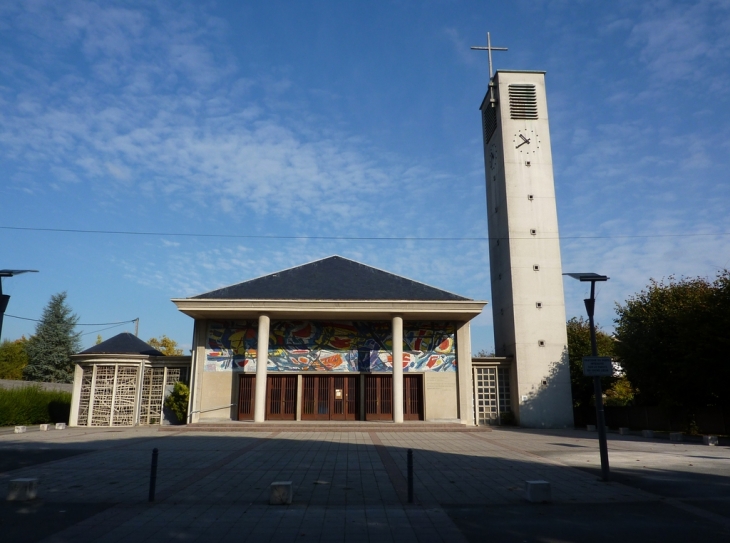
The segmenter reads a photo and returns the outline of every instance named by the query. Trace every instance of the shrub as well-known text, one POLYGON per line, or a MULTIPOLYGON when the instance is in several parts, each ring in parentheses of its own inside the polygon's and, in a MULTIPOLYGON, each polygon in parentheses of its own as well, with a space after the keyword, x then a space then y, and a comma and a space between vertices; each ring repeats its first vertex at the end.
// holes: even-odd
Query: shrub
POLYGON ((0 426, 30 425, 46 423, 64 422, 68 423, 71 403, 71 393, 60 391, 51 391, 43 390, 39 385, 35 385, 20 388, 8 389, 0 389, 0 426))
POLYGON ((175 383, 174 388, 170 395, 165 399, 165 406, 171 410, 176 415, 178 422, 182 424, 186 423, 189 398, 189 388, 181 381, 175 383))

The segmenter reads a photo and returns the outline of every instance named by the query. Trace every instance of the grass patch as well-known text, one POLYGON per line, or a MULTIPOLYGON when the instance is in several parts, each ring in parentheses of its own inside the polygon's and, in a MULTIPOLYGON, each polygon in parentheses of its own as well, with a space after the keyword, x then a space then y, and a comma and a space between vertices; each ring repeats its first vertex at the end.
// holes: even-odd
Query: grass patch
POLYGON ((31 385, 26 387, 10 389, 0 389, 0 426, 30 425, 61 422, 68 423, 72 394, 68 392, 43 390, 39 385, 31 385))

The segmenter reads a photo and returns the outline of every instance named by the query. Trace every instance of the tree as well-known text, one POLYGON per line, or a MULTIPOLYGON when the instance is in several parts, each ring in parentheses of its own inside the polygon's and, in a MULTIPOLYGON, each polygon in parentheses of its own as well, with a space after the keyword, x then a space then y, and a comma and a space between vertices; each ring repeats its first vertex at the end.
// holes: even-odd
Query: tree
POLYGON ((494 357, 495 355, 494 351, 487 351, 486 349, 482 349, 477 352, 475 356, 480 357, 494 357))
POLYGON ((636 400, 645 405, 679 406, 689 408, 730 405, 730 392, 727 385, 730 380, 730 280, 730 272, 724 269, 713 282, 701 277, 677 280, 673 277, 660 281, 651 280, 647 288, 629 298, 624 305, 617 304, 616 335, 618 340, 616 348, 627 377, 641 391, 636 400))
MULTIPOLYGON (((593 378, 584 376, 582 360, 583 356, 592 356, 589 322, 581 317, 573 317, 567 323, 568 348, 571 379, 571 387, 574 407, 589 405, 594 401, 594 389, 593 378)), ((604 332, 596 324, 596 339, 598 355, 613 357, 615 342, 613 338, 604 332)), ((602 378, 602 389, 608 392, 615 381, 612 377, 602 378)))
POLYGON ((103 341, 103 339, 101 335, 99 334, 97 334, 97 336, 95 344, 98 345, 102 343, 103 341))
POLYGON ((74 366, 70 356, 81 350, 80 333, 74 331, 78 318, 71 310, 66 303, 67 292, 62 292, 51 297, 36 328, 35 334, 29 339, 26 345, 26 350, 28 357, 28 364, 23 371, 24 378, 31 381, 72 382, 74 366))
POLYGON ((149 345, 163 353, 166 356, 179 356, 183 354, 183 350, 177 347, 177 342, 163 334, 160 338, 151 338, 148 342, 149 345))
POLYGON ((630 381, 624 376, 622 376, 617 379, 605 393, 605 405, 610 406, 625 406, 633 404, 634 398, 639 391, 633 387, 630 381))
POLYGON ((23 368, 28 364, 28 359, 25 347, 28 340, 24 337, 14 341, 3 340, 0 346, 0 379, 22 380, 23 376, 23 368))

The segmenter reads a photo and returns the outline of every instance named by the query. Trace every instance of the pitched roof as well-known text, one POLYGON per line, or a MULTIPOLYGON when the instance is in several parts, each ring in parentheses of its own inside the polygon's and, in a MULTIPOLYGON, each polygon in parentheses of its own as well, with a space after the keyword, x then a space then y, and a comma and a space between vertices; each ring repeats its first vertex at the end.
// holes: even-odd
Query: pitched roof
POLYGON ((154 348, 142 340, 128 332, 123 332, 103 342, 83 351, 78 354, 138 354, 152 356, 164 356, 162 352, 154 348))
POLYGON ((470 299, 338 256, 332 256, 327 258, 198 295, 192 299, 237 299, 260 300, 372 300, 469 301, 470 299))

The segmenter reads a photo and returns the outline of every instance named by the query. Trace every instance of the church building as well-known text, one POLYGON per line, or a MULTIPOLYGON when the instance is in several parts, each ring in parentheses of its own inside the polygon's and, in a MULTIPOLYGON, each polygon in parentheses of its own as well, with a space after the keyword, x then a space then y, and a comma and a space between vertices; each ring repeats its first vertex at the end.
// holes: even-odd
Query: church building
POLYGON ((179 310, 194 319, 194 335, 189 422, 290 420, 295 421, 318 420, 362 421, 389 420, 399 423, 408 420, 449 421, 473 424, 471 347, 469 322, 481 312, 486 302, 476 301, 338 256, 334 256, 189 298, 173 300, 179 310))
POLYGON ((192 358, 174 360, 147 349, 149 345, 126 338, 96 346, 76 356, 77 364, 71 425, 109 425, 163 423, 163 399, 176 379, 190 383, 189 423, 280 420, 297 421, 450 421, 465 424, 515 423, 528 428, 565 428, 573 424, 560 248, 544 72, 501 70, 491 77, 491 49, 488 38, 490 57, 490 84, 480 108, 483 132, 492 301, 496 357, 471 359, 470 321, 480 314, 487 302, 476 301, 338 256, 334 256, 188 298, 172 299, 180 311, 194 319, 192 358))

